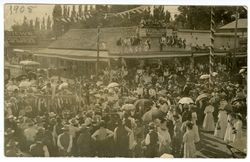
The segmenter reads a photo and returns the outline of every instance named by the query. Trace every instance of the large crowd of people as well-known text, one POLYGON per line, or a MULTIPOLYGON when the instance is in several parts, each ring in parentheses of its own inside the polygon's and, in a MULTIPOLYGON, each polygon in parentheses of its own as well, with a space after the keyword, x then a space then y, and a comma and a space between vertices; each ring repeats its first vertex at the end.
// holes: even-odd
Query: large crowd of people
POLYGON ((99 76, 79 77, 72 79, 66 79, 59 76, 48 78, 44 76, 30 77, 24 77, 18 80, 12 77, 5 86, 5 155, 11 157, 22 156, 45 157, 157 157, 164 155, 177 158, 196 158, 196 148, 200 141, 200 130, 212 132, 216 138, 222 139, 227 143, 235 142, 243 137, 243 128, 246 123, 246 69, 242 69, 238 75, 239 80, 230 80, 232 74, 220 64, 216 64, 214 75, 207 75, 207 65, 199 64, 192 66, 186 62, 169 65, 160 64, 155 68, 145 65, 141 65, 137 67, 106 68, 99 76), (213 83, 209 82, 210 76, 213 83))

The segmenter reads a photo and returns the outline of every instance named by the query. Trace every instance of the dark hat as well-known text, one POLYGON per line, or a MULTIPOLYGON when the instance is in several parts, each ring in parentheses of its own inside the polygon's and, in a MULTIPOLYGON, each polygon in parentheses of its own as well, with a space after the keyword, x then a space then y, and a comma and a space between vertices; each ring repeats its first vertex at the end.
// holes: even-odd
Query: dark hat
POLYGON ((186 126, 190 129, 194 128, 193 127, 193 122, 192 124, 189 120, 186 124, 186 126))
POLYGON ((242 115, 239 113, 237 113, 236 116, 238 118, 241 120, 243 119, 242 115))
POLYGON ((179 115, 175 114, 173 116, 174 119, 179 119, 179 115))
POLYGON ((27 121, 25 122, 29 125, 27 126, 33 126, 34 124, 33 120, 29 118, 25 120, 27 121))

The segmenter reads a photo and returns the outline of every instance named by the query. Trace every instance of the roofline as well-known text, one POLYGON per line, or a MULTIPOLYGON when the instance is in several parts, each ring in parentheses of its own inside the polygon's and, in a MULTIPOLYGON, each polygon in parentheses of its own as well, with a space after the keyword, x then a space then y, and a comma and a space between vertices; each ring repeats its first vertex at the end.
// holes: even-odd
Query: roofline
MULTIPOLYGON (((52 49, 65 50, 77 50, 81 51, 79 50, 90 51, 98 51, 96 49, 90 49, 76 48, 57 48, 51 47, 47 47, 48 49, 52 49)), ((100 51, 104 52, 108 52, 108 50, 104 50, 100 49, 99 51, 102 52, 100 51)))
MULTIPOLYGON (((131 28, 135 28, 138 26, 130 26, 126 27, 102 27, 104 28, 100 27, 100 29, 114 29, 112 28, 116 29, 120 29, 131 28)), ((96 30, 99 28, 86 28, 78 29, 76 28, 74 29, 75 28, 71 29, 68 31, 73 30, 89 30, 93 29, 94 30, 95 29, 96 30)), ((67 32, 66 31, 66 33, 67 33, 67 32)))
POLYGON ((210 33, 210 30, 199 30, 185 29, 178 29, 177 32, 192 32, 205 33, 210 33))

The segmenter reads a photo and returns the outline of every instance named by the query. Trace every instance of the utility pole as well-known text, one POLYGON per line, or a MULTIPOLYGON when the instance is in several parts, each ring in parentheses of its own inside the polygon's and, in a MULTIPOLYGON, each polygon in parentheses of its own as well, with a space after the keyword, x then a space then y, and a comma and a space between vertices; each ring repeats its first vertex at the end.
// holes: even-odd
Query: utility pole
POLYGON ((99 52, 100 48, 99 50, 100 35, 100 25, 98 25, 97 30, 97 56, 96 69, 96 75, 98 78, 99 70, 99 52))
POLYGON ((235 30, 234 41, 234 50, 233 61, 233 65, 232 69, 235 70, 236 60, 237 46, 237 35, 238 21, 239 16, 238 9, 239 8, 237 5, 236 9, 235 18, 235 27, 234 32, 235 30))

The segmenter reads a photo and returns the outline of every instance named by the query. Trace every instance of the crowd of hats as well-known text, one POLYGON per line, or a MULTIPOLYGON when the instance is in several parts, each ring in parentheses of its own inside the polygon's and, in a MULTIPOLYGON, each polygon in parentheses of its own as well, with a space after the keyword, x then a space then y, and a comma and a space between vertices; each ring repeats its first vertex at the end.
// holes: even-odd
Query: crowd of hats
MULTIPOLYGON (((78 111, 72 110, 72 105, 68 105, 67 109, 63 109, 57 112, 53 111, 49 112, 47 111, 39 115, 31 117, 26 114, 20 115, 18 113, 14 113, 13 107, 16 108, 16 107, 13 103, 17 104, 17 109, 22 105, 18 105, 20 96, 30 92, 28 91, 21 91, 17 88, 9 94, 9 96, 5 101, 5 114, 9 114, 5 116, 5 129, 6 147, 17 145, 18 139, 20 135, 18 129, 22 129, 33 126, 37 127, 38 132, 36 138, 39 142, 42 138, 44 130, 52 130, 54 125, 60 121, 63 123, 62 131, 69 131, 69 124, 78 127, 82 130, 92 125, 104 126, 109 121, 114 125, 118 122, 113 119, 119 118, 125 114, 135 113, 134 118, 138 121, 143 122, 141 118, 152 106, 159 108, 159 104, 167 104, 169 110, 174 110, 181 107, 181 110, 188 108, 197 109, 195 101, 197 97, 203 94, 209 94, 200 100, 205 99, 209 102, 215 104, 219 101, 224 98, 230 102, 229 108, 223 107, 227 110, 239 107, 246 103, 246 93, 244 93, 245 85, 227 80, 230 74, 226 71, 218 71, 217 75, 213 77, 215 85, 209 86, 209 78, 200 79, 200 76, 205 74, 205 72, 200 70, 197 76, 191 77, 192 76, 189 70, 184 68, 189 66, 185 65, 180 72, 172 69, 168 75, 164 75, 156 70, 138 70, 134 72, 135 76, 132 78, 126 77, 116 80, 109 80, 108 82, 101 79, 109 77, 104 74, 98 78, 88 80, 88 82, 80 81, 84 88, 82 92, 84 97, 88 97, 89 102, 84 102, 85 108, 78 111), (136 75, 139 79, 137 82, 133 80, 136 75), (151 90, 156 93, 149 94, 149 90, 151 90), (6 110, 13 110, 12 114, 6 110), (165 79, 162 82, 160 77, 165 79), (86 87, 89 89, 87 94, 86 87), (140 88, 142 88, 142 93, 140 92, 140 88), (155 81, 151 80, 155 77, 155 81), (145 98, 145 102, 141 101, 145 98), (84 86, 87 82, 88 84, 84 86)), ((70 89, 68 88, 73 86, 69 83, 62 82, 58 87, 59 90, 70 89)), ((241 111, 236 115, 240 118, 244 118, 246 115, 241 111)), ((153 129, 155 127, 154 123, 150 122, 148 127, 153 129)), ((174 114, 174 118, 179 118, 178 114, 174 114)), ((247 71, 240 71, 240 76, 247 71)), ((162 71, 167 70, 162 67, 162 71)), ((187 127, 192 127, 190 123, 187 127)), ((155 114, 156 118, 159 114, 155 114)))

